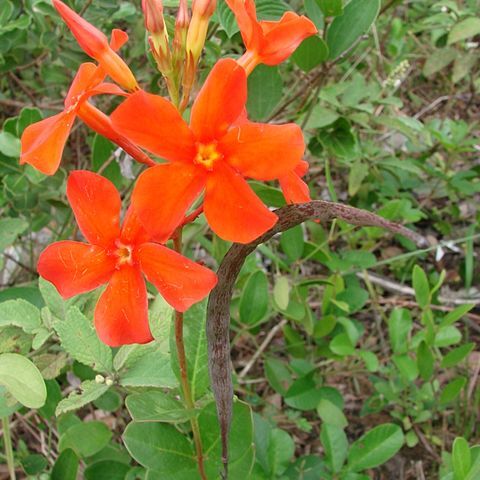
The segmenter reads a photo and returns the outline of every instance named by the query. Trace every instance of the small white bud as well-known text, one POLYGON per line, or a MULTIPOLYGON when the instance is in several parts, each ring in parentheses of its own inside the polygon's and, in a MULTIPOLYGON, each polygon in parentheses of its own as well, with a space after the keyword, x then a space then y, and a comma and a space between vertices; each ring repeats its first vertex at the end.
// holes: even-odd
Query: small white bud
POLYGON ((98 374, 97 376, 96 374, 95 381, 96 383, 101 384, 105 382, 105 378, 102 375, 98 374))

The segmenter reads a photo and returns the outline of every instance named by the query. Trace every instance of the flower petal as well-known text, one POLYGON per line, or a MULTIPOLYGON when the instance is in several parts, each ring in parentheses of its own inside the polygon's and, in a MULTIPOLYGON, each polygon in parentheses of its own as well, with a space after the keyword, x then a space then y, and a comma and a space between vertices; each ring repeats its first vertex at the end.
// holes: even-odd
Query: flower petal
POLYGON ((129 245, 137 245, 145 243, 152 239, 151 235, 149 234, 140 221, 137 214, 131 205, 127 211, 124 219, 120 238, 123 243, 129 245))
POLYGON ((208 179, 204 203, 204 212, 208 222, 214 232, 225 240, 241 243, 249 243, 272 227, 278 220, 277 216, 268 209, 257 196, 240 174, 236 173, 228 164, 218 162, 208 179))
POLYGON ((20 164, 29 164, 41 172, 47 175, 53 175, 57 170, 60 164, 65 144, 71 130, 75 117, 75 112, 68 113, 62 112, 55 115, 28 126, 24 131, 21 138, 21 149, 20 164))
POLYGON ((226 161, 245 176, 261 180, 271 180, 286 174, 294 168, 301 159, 305 148, 302 132, 299 126, 295 124, 277 125, 259 124, 248 122, 233 128, 224 136, 219 144, 219 149, 225 156, 226 161))
POLYGON ((226 0, 226 2, 234 14, 238 25, 246 48, 249 49, 256 49, 260 41, 262 34, 261 28, 257 20, 256 13, 255 4, 253 0, 226 0))
POLYGON ((145 243, 138 248, 137 255, 146 278, 153 283, 165 300, 178 311, 184 311, 207 296, 217 283, 217 277, 213 272, 176 252, 160 245, 152 243, 145 243))
POLYGON ((262 21, 260 23, 264 36, 262 47, 259 52, 262 62, 268 65, 275 65, 282 62, 291 55, 305 38, 315 35, 318 31, 316 27, 311 20, 304 16, 300 16, 293 12, 286 12, 279 21, 262 21))
POLYGON ((294 172, 290 172, 290 173, 284 176, 279 179, 280 185, 281 188, 286 201, 288 204, 305 203, 310 201, 311 199, 308 185, 304 182, 298 174, 294 172))
POLYGON ((247 97, 247 82, 245 70, 232 59, 222 59, 216 63, 206 80, 195 101, 192 108, 190 125, 199 142, 206 142, 221 138, 242 112, 245 106, 247 97))
POLYGON ((37 268, 40 276, 53 283, 63 298, 67 298, 90 291, 107 282, 115 270, 115 259, 102 247, 71 241, 61 241, 50 245, 40 255, 37 268))
POLYGON ((92 244, 111 248, 120 235, 120 220, 121 200, 118 192, 113 184, 105 178, 93 172, 78 170, 71 173, 67 182, 67 195, 79 227, 86 239, 92 244))
POLYGON ((142 147, 159 156, 171 161, 179 161, 188 162, 192 161, 196 153, 193 134, 175 107, 165 98, 140 91, 133 94, 128 98, 112 113, 111 118, 116 129, 132 141, 142 147))
POLYGON ((120 29, 113 29, 111 33, 110 46, 113 50, 117 51, 127 42, 129 38, 128 34, 124 31, 120 29))
POLYGON ((75 107, 81 95, 82 95, 90 88, 99 84, 105 76, 105 72, 94 64, 90 62, 86 62, 81 64, 73 80, 64 102, 66 108, 75 107))
POLYGON ((186 212, 205 187, 206 179, 206 172, 200 167, 179 163, 163 164, 148 169, 141 174, 137 182, 132 195, 132 205, 145 227, 158 242, 166 242, 183 219, 186 212))
POLYGON ((148 303, 145 282, 138 268, 126 266, 114 273, 107 287, 99 299, 94 314, 96 330, 100 339, 105 343, 113 347, 135 343, 146 343, 153 340, 148 323, 148 303))

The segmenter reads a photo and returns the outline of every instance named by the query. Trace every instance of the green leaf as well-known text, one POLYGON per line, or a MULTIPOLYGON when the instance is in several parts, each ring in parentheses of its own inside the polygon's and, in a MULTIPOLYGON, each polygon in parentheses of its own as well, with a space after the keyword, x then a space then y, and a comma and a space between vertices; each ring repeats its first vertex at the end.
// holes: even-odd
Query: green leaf
POLYGON ((417 378, 419 373, 417 365, 415 361, 410 357, 406 354, 401 355, 396 355, 392 357, 393 362, 398 369, 402 376, 409 382, 413 382, 417 378))
POLYGON ((240 300, 239 309, 240 321, 245 324, 249 325, 253 325, 259 322, 267 315, 268 311, 269 300, 268 281, 266 275, 263 271, 258 270, 251 275, 248 279, 243 290, 240 300))
POLYGON ((342 0, 316 0, 321 9, 323 13, 326 17, 331 16, 338 16, 342 15, 343 11, 343 4, 342 0))
POLYGON ((448 36, 448 45, 473 37, 480 34, 480 18, 476 17, 469 17, 456 24, 451 30, 448 36))
POLYGON ((20 155, 21 145, 19 139, 10 133, 5 131, 0 131, 0 152, 6 156, 13 158, 18 158, 20 155))
POLYGON ((65 317, 65 302, 58 292, 54 285, 41 277, 39 279, 39 288, 46 305, 50 310, 57 318, 62 319, 65 317))
POLYGON ((415 265, 413 271, 412 277, 413 285, 417 302, 420 308, 424 309, 430 304, 431 298, 429 283, 426 275, 423 269, 417 265, 415 265))
POLYGON ((452 311, 447 314, 440 323, 440 327, 445 327, 450 325, 461 319, 467 313, 474 308, 475 304, 465 304, 459 306, 452 311))
POLYGON ((300 259, 303 253, 304 249, 304 235, 303 230, 301 225, 297 225, 297 226, 285 231, 281 234, 280 243, 282 249, 287 256, 290 262, 294 262, 300 259))
POLYGON ((289 464, 294 453, 295 446, 293 440, 287 432, 277 428, 273 428, 264 420, 259 415, 254 414, 254 428, 256 461, 263 470, 265 479, 271 479, 278 478, 286 469, 289 464))
POLYGON ((348 439, 343 429, 339 426, 333 424, 323 423, 321 430, 320 438, 325 451, 326 458, 334 473, 339 473, 347 457, 348 451, 348 439))
POLYGON ((290 286, 289 282, 288 277, 284 276, 280 276, 276 278, 276 279, 273 291, 273 297, 276 304, 281 310, 285 310, 288 308, 290 297, 290 286))
POLYGON ((352 0, 345 7, 343 15, 335 17, 327 31, 327 42, 330 52, 329 58, 333 60, 345 52, 356 42, 358 38, 367 33, 374 22, 380 10, 380 0, 352 0))
POLYGON ((434 362, 435 360, 432 352, 430 348, 426 343, 427 342, 422 341, 419 345, 417 349, 417 364, 420 375, 423 380, 426 381, 430 380, 434 370, 434 362))
MULTIPOLYGON (((204 395, 210 386, 210 380, 208 372, 208 364, 206 334, 206 301, 193 305, 184 315, 184 323, 183 327, 185 352, 187 361, 187 369, 190 382, 192 396, 195 401, 204 395)), ((174 339, 174 325, 172 325, 171 338, 171 352, 170 356, 172 369, 176 376, 180 379, 180 374, 174 339)))
POLYGON ((112 436, 112 433, 105 423, 98 421, 89 421, 71 427, 60 437, 59 446, 60 453, 61 452, 67 449, 72 449, 79 457, 84 458, 92 456, 103 449, 109 442, 112 436))
POLYGON ((328 399, 322 397, 317 407, 317 412, 324 424, 333 425, 340 428, 344 428, 348 425, 348 421, 340 408, 335 404, 328 399))
POLYGON ((61 452, 54 465, 51 475, 51 480, 77 480, 77 472, 79 464, 79 460, 75 452, 71 449, 66 449, 62 452, 61 452))
POLYGON ((309 72, 320 64, 328 59, 329 53, 328 47, 324 40, 318 36, 311 36, 303 41, 292 56, 293 61, 295 62, 300 69, 307 73, 309 72))
POLYGON ((316 408, 321 398, 321 391, 317 387, 315 382, 311 374, 308 374, 294 381, 288 390, 285 395, 285 403, 291 407, 301 410, 312 410, 316 408))
POLYGON ((195 412, 190 412, 186 410, 182 403, 168 394, 160 391, 151 391, 149 392, 135 393, 127 396, 126 401, 126 406, 133 420, 139 422, 154 421, 168 423, 187 422, 195 412))
POLYGON ((127 464, 116 461, 107 460, 103 460, 91 464, 86 468, 84 472, 84 476, 85 480, 99 480, 103 479, 114 480, 125 480, 127 474, 130 470, 131 467, 127 464))
MULTIPOLYGON (((333 338, 329 345, 330 350, 334 353, 338 355, 343 356, 353 355, 355 352, 355 348, 349 336, 345 333, 340 333, 333 338)), ((332 300, 333 303, 337 304, 339 303, 332 300)))
POLYGON ((267 358, 264 363, 264 367, 265 375, 268 381, 274 390, 279 393, 284 397, 292 381, 292 376, 290 372, 284 362, 275 358, 267 358))
POLYGON ((41 327, 40 312, 37 307, 22 299, 10 300, 0 303, 0 327, 9 326, 16 326, 21 328, 27 333, 31 334, 41 327))
POLYGON ((469 446, 467 441, 462 437, 457 437, 454 441, 453 445, 452 454, 452 464, 455 477, 455 480, 464 480, 468 474, 471 467, 471 454, 469 446))
POLYGON ((196 463, 192 444, 188 441, 186 436, 171 425, 163 423, 145 422, 140 423, 132 422, 127 425, 123 435, 123 440, 127 449, 132 457, 143 466, 153 470, 159 474, 159 478, 175 478, 179 474, 191 474, 195 479, 196 467, 196 463))
POLYGON ((472 351, 475 347, 475 343, 471 342, 473 343, 468 343, 456 348, 451 351, 442 359, 441 366, 443 368, 450 368, 457 365, 467 357, 472 351))
POLYGON ((456 400, 460 393, 467 383, 467 379, 463 376, 455 379, 448 383, 443 389, 441 393, 439 398, 440 404, 445 405, 449 404, 456 400))
POLYGON ((35 454, 30 454, 22 460, 22 466, 25 472, 29 475, 35 475, 40 473, 47 467, 48 463, 47 459, 43 455, 35 454))
POLYGON ((453 48, 443 48, 436 51, 428 57, 423 69, 423 73, 426 77, 430 77, 441 70, 445 68, 449 65, 454 61, 458 54, 457 50, 453 48))
POLYGON ((25 220, 18 218, 4 218, 0 220, 0 250, 3 251, 7 247, 11 245, 15 242, 16 238, 26 230, 29 225, 25 220))
POLYGON ((96 172, 106 164, 109 160, 110 162, 103 170, 102 175, 104 176, 113 182, 118 189, 122 184, 122 176, 119 164, 116 160, 111 161, 110 159, 114 154, 117 147, 111 142, 103 136, 96 134, 92 144, 92 170, 96 172))
POLYGON ((457 83, 464 79, 470 73, 477 63, 479 58, 478 53, 472 52, 470 53, 464 53, 456 58, 454 63, 452 77, 452 82, 457 83))
POLYGON ((61 414, 78 409, 97 399, 103 395, 109 388, 105 383, 98 383, 93 380, 86 380, 80 386, 81 392, 79 393, 75 391, 69 394, 69 396, 58 403, 55 413, 58 417, 61 414))
POLYGON ((12 396, 20 403, 29 408, 40 408, 45 404, 47 393, 45 383, 38 368, 29 360, 21 355, 13 353, 5 353, 0 355, 0 384, 5 386, 12 396))
POLYGON ((395 455, 401 448, 404 442, 404 436, 400 427, 393 424, 383 424, 372 429, 351 445, 348 457, 348 469, 352 471, 357 472, 367 469, 374 468, 383 464, 395 455))
POLYGON ((273 67, 259 64, 248 78, 248 92, 247 109, 252 120, 259 121, 266 121, 282 98, 283 85, 283 81, 278 71, 278 67, 273 67))
POLYGON ((65 320, 56 322, 54 327, 60 339, 63 348, 75 359, 99 372, 109 373, 113 370, 111 349, 100 341, 94 329, 92 324, 81 312, 77 307, 71 307, 67 312, 65 320))

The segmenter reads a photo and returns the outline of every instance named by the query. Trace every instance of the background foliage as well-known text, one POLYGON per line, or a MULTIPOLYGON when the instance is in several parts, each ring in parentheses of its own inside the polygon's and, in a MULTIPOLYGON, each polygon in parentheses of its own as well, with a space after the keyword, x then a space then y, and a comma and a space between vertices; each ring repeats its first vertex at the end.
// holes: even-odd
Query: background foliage
MULTIPOLYGON (((312 197, 349 203, 406 224, 428 237, 434 246, 424 250, 374 228, 355 229, 339 221, 327 226, 312 222, 283 233, 250 256, 241 272, 232 306, 232 353, 237 397, 231 439, 231 479, 277 479, 328 479, 357 480, 373 478, 473 480, 480 477, 479 415, 480 393, 478 228, 480 189, 479 101, 480 7, 478 0, 290 0, 256 0, 259 13, 263 19, 277 19, 287 9, 305 12, 324 34, 304 41, 290 61, 278 67, 259 66, 249 79, 248 109, 251 119, 276 122, 295 121, 304 127, 312 197)), ((204 326, 205 304, 196 306, 186 316, 186 346, 196 410, 187 412, 180 403, 169 307, 151 292, 151 321, 156 343, 111 350, 98 341, 90 321, 98 292, 64 302, 51 284, 37 279, 35 267, 39 252, 50 242, 79 236, 63 190, 68 170, 90 168, 110 178, 128 199, 136 166, 109 142, 76 123, 60 171, 51 178, 18 164, 21 133, 28 124, 59 111, 74 71, 85 58, 47 0, 0 0, 0 209, 1 282, 0 303, 0 417, 4 417, 2 442, 10 426, 18 471, 33 479, 193 479, 197 476, 188 428, 189 415, 198 415, 209 477, 215 478, 219 468, 218 430, 208 379, 204 326)), ((106 32, 115 27, 127 29, 131 39, 121 52, 147 90, 166 93, 147 51, 141 10, 138 1, 69 1, 91 22, 106 32)), ((218 57, 242 53, 242 43, 231 12, 220 0, 210 31, 201 76, 205 76, 218 57)), ((202 217, 184 231, 188 255, 216 269, 229 245, 209 234, 202 217)), ((278 186, 255 185, 256 191, 273 207, 283 202, 278 186)), ((98 97, 99 107, 111 112, 115 99, 98 97)))

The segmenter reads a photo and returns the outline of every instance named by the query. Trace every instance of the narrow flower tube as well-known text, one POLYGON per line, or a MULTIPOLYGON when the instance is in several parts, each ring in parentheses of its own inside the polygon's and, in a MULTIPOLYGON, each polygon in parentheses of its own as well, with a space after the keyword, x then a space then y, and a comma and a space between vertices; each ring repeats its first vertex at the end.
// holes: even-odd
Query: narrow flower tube
POLYGON ((132 91, 138 90, 138 84, 132 72, 126 64, 111 47, 106 36, 102 32, 85 20, 79 15, 59 0, 53 0, 53 4, 85 53, 99 62, 109 76, 115 81, 127 90, 132 91))
POLYGON ((216 0, 194 0, 192 6, 192 17, 188 31, 186 43, 187 56, 190 52, 195 62, 197 62, 204 46, 207 33, 209 21, 215 10, 216 6, 216 0))

